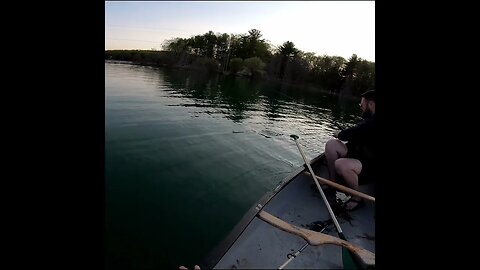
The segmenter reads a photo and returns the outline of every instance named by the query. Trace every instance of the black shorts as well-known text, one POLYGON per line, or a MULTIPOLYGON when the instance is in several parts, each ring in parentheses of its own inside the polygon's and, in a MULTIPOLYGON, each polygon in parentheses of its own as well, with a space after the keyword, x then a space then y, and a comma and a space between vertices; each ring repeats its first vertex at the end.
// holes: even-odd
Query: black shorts
POLYGON ((359 185, 362 185, 375 182, 376 180, 376 175, 374 171, 376 166, 374 165, 376 164, 374 160, 370 158, 365 158, 361 153, 356 151, 357 150, 353 147, 349 147, 351 148, 346 148, 348 149, 347 154, 344 158, 350 158, 359 160, 362 164, 362 169, 359 175, 359 185))
POLYGON ((360 160, 360 161, 362 164, 362 169, 360 174, 359 175, 359 185, 362 185, 376 182, 376 176, 375 167, 371 161, 364 161, 360 160))

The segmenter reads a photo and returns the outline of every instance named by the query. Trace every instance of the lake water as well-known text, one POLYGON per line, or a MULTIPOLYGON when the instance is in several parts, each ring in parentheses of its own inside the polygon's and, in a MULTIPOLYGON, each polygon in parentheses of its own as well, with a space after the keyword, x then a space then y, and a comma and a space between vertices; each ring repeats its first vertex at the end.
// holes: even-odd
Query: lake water
POLYGON ((248 79, 206 75, 192 72, 105 62, 105 151, 106 223, 107 269, 176 269, 182 264, 192 269, 225 237, 248 209, 268 191, 272 189, 287 175, 304 163, 294 142, 289 136, 294 133, 300 137, 299 142, 308 158, 312 159, 323 152, 325 144, 337 127, 334 123, 348 125, 357 122, 359 113, 358 100, 347 100, 269 82, 255 82, 248 79))

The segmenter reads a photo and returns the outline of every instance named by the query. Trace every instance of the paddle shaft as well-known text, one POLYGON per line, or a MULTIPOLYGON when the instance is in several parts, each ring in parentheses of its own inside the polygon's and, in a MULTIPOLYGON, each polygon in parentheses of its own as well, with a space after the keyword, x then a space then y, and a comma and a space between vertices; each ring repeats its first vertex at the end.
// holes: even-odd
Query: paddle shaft
MULTIPOLYGON (((331 216, 337 230, 337 231, 339 238, 343 240, 348 244, 347 240, 339 224, 323 191, 321 187, 316 178, 316 176, 313 171, 311 167, 309 162, 307 160, 305 154, 304 154, 302 149, 298 142, 297 143, 298 136, 294 135, 290 135, 294 140, 301 154, 304 161, 307 166, 316 185, 328 210, 330 215, 331 216)), ((358 262, 354 259, 353 253, 349 248, 348 251, 349 253, 352 257, 354 262, 357 267, 357 268, 361 268, 358 262)))
MULTIPOLYGON (((353 189, 349 188, 326 179, 318 176, 315 177, 319 180, 319 181, 323 183, 350 194, 356 196, 363 198, 372 202, 375 202, 375 198, 371 196, 353 189)), ((308 172, 304 172, 307 174, 312 175, 308 172)))
POLYGON ((309 163, 306 158, 304 153, 296 138, 294 137, 293 137, 296 144, 301 154, 303 159, 311 174, 314 181, 315 182, 324 202, 333 221, 339 235, 342 240, 346 240, 346 239, 340 226, 327 199, 321 187, 316 178, 316 176, 313 171, 309 163))

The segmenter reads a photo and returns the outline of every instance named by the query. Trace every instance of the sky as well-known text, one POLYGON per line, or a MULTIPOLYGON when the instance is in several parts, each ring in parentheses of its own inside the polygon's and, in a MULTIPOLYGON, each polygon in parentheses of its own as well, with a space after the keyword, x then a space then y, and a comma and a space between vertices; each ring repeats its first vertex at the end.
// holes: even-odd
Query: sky
POLYGON ((318 55, 341 56, 347 59, 354 54, 363 59, 375 62, 375 1, 369 1, 227 1, 192 1, 124 2, 106 1, 105 6, 105 49, 153 49, 160 50, 164 41, 177 37, 188 38, 197 35, 202 35, 212 30, 214 33, 247 34, 250 29, 258 29, 266 40, 275 46, 279 46, 288 41, 294 42, 296 48, 305 52, 312 52, 318 55))

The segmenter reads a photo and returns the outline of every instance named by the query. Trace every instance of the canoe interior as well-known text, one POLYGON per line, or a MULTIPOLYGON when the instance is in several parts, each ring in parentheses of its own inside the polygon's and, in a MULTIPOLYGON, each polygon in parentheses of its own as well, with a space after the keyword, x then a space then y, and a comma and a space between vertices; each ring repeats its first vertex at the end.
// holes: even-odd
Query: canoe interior
MULTIPOLYGON (((328 211, 319 193, 312 190, 310 186, 314 183, 312 177, 304 173, 306 169, 302 167, 291 174, 276 188, 265 196, 247 212, 230 234, 204 261, 202 269, 246 269, 250 268, 263 269, 276 269, 288 259, 287 255, 299 249, 307 242, 301 238, 276 228, 255 216, 259 208, 291 224, 304 228, 311 229, 309 225, 316 221, 326 221, 330 219, 328 211)), ((363 248, 375 253, 375 203, 366 202, 365 207, 349 212, 344 212, 336 217, 348 241, 363 248)), ((286 266, 285 269, 336 269, 343 268, 342 255, 342 249, 334 245, 321 245, 319 246, 309 246, 286 266)), ((317 176, 328 178, 328 172, 323 154, 313 161, 312 168, 317 176)), ((335 225, 332 223, 323 233, 338 237, 335 225)), ((373 195, 373 184, 359 187, 361 192, 373 195)), ((334 204, 335 195, 331 195, 328 199, 334 204)), ((337 197, 341 198, 343 194, 337 193, 337 197)))

